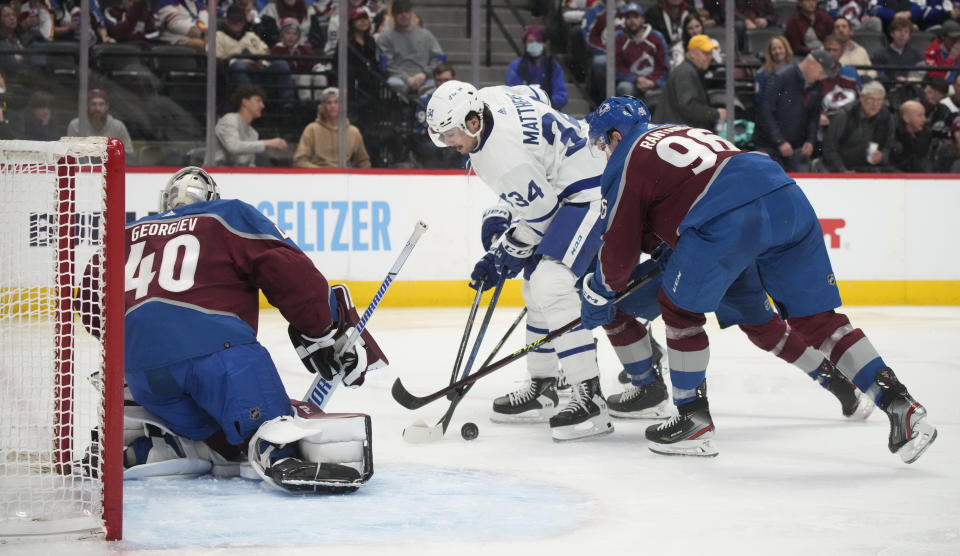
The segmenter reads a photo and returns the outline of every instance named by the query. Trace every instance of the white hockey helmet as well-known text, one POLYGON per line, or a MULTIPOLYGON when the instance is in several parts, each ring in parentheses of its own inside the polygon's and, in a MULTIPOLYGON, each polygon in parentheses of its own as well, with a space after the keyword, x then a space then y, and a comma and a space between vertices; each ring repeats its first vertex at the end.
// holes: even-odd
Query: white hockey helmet
POLYGON ((482 118, 484 103, 480 100, 477 89, 471 84, 455 80, 450 80, 439 86, 432 95, 427 107, 426 120, 429 135, 435 144, 440 147, 448 146, 442 141, 441 134, 452 129, 460 129, 468 135, 475 138, 478 133, 469 132, 465 123, 467 116, 472 112, 477 113, 482 118))
POLYGON ((216 184, 212 177, 201 168, 194 166, 189 166, 183 168, 174 174, 168 181, 161 193, 160 208, 162 212, 193 203, 211 200, 219 199, 220 195, 216 184))

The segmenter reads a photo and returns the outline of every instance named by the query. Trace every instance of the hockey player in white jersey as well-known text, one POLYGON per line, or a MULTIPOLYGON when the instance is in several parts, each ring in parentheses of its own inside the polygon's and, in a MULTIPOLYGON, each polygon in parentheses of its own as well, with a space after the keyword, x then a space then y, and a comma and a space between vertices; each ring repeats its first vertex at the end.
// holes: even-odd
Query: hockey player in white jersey
MULTIPOLYGON (((527 338, 531 342, 579 316, 578 279, 590 265, 600 245, 601 198, 599 184, 606 160, 587 149, 587 124, 550 108, 546 94, 538 88, 497 86, 480 89, 459 81, 448 81, 435 91, 427 108, 426 118, 431 137, 437 146, 455 148, 460 154, 469 155, 472 168, 501 198, 500 210, 488 211, 485 216, 509 219, 511 224, 492 244, 471 273, 471 287, 491 287, 499 280, 523 275, 522 293, 527 309, 527 338)), ((527 356, 530 381, 516 391, 496 399, 491 419, 498 422, 543 421, 548 418, 554 440, 572 440, 614 431, 601 391, 593 335, 587 330, 575 329, 527 356), (555 387, 559 361, 573 390, 568 404, 554 414, 559 401, 555 387)), ((631 318, 625 318, 628 340, 616 351, 627 369, 635 371, 636 384, 662 386, 662 380, 651 368, 651 347, 644 328, 631 318)), ((665 387, 661 394, 652 405, 660 405, 666 397, 665 387)))

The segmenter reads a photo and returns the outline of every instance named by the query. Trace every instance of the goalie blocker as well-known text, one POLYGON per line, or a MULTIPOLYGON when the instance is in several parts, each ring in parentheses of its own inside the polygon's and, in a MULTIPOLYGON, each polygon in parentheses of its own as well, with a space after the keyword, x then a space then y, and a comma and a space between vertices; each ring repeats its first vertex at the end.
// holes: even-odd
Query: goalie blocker
POLYGON ((288 335, 297 353, 307 370, 312 373, 319 373, 328 381, 332 381, 336 375, 341 374, 345 385, 355 387, 362 385, 367 371, 380 369, 386 366, 389 362, 370 332, 365 327, 355 344, 351 346, 346 345, 350 330, 355 328, 360 322, 360 317, 354 305, 348 289, 344 284, 331 287, 330 305, 334 324, 328 332, 319 338, 306 336, 291 324, 288 328, 288 335))

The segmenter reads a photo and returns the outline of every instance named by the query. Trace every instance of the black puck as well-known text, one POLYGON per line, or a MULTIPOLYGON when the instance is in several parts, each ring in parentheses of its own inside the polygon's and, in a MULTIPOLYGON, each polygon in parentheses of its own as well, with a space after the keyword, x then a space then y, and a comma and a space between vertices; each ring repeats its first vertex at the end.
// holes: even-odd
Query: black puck
POLYGON ((478 428, 476 424, 472 422, 467 422, 462 425, 461 430, 461 435, 463 439, 468 440, 473 440, 477 438, 479 434, 478 428))

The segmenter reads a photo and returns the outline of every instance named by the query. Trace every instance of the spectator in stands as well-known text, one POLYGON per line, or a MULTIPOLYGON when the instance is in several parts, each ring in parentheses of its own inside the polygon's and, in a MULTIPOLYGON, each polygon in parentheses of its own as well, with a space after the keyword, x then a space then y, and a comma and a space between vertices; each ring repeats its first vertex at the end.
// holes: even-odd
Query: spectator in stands
POLYGON ((524 52, 522 56, 512 61, 509 65, 506 73, 505 84, 510 86, 521 85, 539 85, 547 94, 551 100, 552 107, 557 110, 561 110, 568 102, 568 92, 566 87, 563 69, 553 56, 549 53, 548 44, 544 31, 541 27, 529 27, 522 33, 521 40, 523 44, 524 52))
POLYGON ((2 54, 4 52, 23 50, 23 46, 20 41, 17 23, 17 15, 12 5, 6 4, 0 6, 0 67, 5 71, 11 72, 20 66, 24 61, 24 56, 18 53, 2 54))
MULTIPOLYGON (((923 62, 923 54, 909 44, 913 28, 913 24, 907 18, 897 18, 890 23, 888 32, 889 38, 887 46, 872 53, 871 57, 874 65, 885 66, 915 66, 923 62)), ((900 82, 906 82, 909 76, 909 70, 881 70, 878 71, 878 78, 900 82)), ((888 92, 892 87, 888 83, 888 92)))
POLYGON ((624 19, 624 32, 616 37, 615 50, 616 94, 642 97, 651 89, 660 89, 666 82, 669 70, 667 57, 668 47, 665 38, 644 20, 642 7, 635 3, 629 3, 618 11, 624 19))
POLYGON ((734 11, 735 18, 734 23, 738 49, 743 50, 745 46, 745 35, 747 30, 768 28, 776 25, 776 14, 771 0, 736 0, 734 11))
POLYGON ((817 49, 822 47, 822 41, 832 31, 833 19, 826 11, 819 9, 817 0, 797 0, 797 9, 787 22, 785 35, 788 39, 794 52, 798 56, 804 56, 817 49))
MULTIPOLYGON (((413 130, 417 137, 416 144, 413 149, 417 160, 423 168, 464 168, 464 156, 457 153, 455 149, 438 149, 428 134, 426 123, 426 109, 435 89, 417 99, 416 118, 413 130)), ((448 81, 455 79, 456 73, 453 67, 445 63, 440 63, 434 70, 434 79, 437 87, 448 81)))
POLYGON ((54 96, 44 91, 35 91, 29 98, 27 109, 23 119, 23 130, 19 138, 40 141, 55 141, 61 137, 62 123, 58 124, 54 117, 53 110, 54 96))
POLYGON ((107 8, 104 14, 107 31, 110 36, 120 43, 126 43, 144 46, 148 44, 159 37, 155 24, 154 15, 146 4, 146 0, 121 0, 120 2, 107 8))
MULTIPOLYGON (((607 97, 606 84, 606 60, 607 50, 605 29, 606 25, 606 11, 605 2, 597 1, 584 13, 582 25, 583 36, 586 47, 590 70, 589 94, 596 103, 607 97)), ((622 18, 615 18, 614 25, 614 37, 622 32, 622 18)), ((616 5, 621 8, 624 4, 624 0, 617 0, 616 5)))
POLYGON ((124 123, 109 114, 110 105, 107 93, 102 89, 89 89, 87 96, 87 116, 89 124, 88 133, 80 129, 79 118, 75 118, 70 121, 67 128, 66 136, 96 136, 119 139, 123 143, 128 159, 134 153, 132 140, 124 123))
MULTIPOLYGON (((267 5, 262 6, 258 0, 233 0, 233 2, 241 6, 246 16, 245 30, 254 32, 265 44, 270 45, 276 44, 280 41, 279 30, 280 21, 270 17, 261 17, 260 14, 261 9, 265 9, 267 5)), ((223 0, 217 5, 221 7, 229 6, 230 0, 223 0)))
MULTIPOLYGON (((682 41, 674 44, 668 47, 668 63, 670 69, 674 68, 683 62, 686 58, 686 51, 690 38, 696 35, 703 34, 704 27, 702 21, 699 16, 688 18, 685 24, 682 36, 682 41)), ((717 47, 713 52, 715 62, 719 59, 720 46, 715 39, 713 42, 717 47)))
POLYGON ((285 139, 277 137, 260 141, 258 132, 251 126, 252 121, 260 117, 264 107, 265 92, 257 85, 240 85, 233 91, 232 100, 236 111, 225 114, 217 121, 215 132, 218 140, 215 149, 213 160, 215 166, 255 166, 256 154, 265 152, 268 148, 283 152, 289 150, 285 139))
POLYGON ((206 4, 201 0, 159 0, 156 6, 155 24, 160 34, 160 40, 171 44, 188 46, 200 52, 205 51, 205 40, 207 25, 207 13, 206 4))
MULTIPOLYGON (((837 75, 832 77, 828 76, 820 81, 822 93, 821 97, 822 109, 820 125, 825 126, 829 123, 828 118, 833 116, 838 111, 856 102, 859 92, 863 85, 857 70, 850 66, 840 64, 837 75)), ((825 50, 835 59, 839 61, 842 55, 842 41, 833 34, 826 36, 823 42, 825 50)))
POLYGON ((259 15, 261 20, 268 23, 268 27, 273 26, 281 32, 281 27, 290 19, 296 21, 299 27, 298 46, 308 42, 307 39, 310 35, 314 8, 304 0, 274 0, 265 5, 259 15))
MULTIPOLYGON (((375 40, 371 32, 371 20, 367 9, 360 7, 352 10, 349 17, 348 55, 347 62, 348 66, 349 92, 348 98, 352 102, 356 102, 355 93, 361 91, 367 94, 374 94, 378 87, 381 79, 378 63, 379 51, 375 40)), ((334 56, 338 55, 335 49, 334 56)))
POLYGON ((924 83, 924 104, 927 116, 927 121, 934 141, 938 142, 949 139, 951 125, 956 115, 948 96, 949 86, 943 78, 931 77, 924 83))
POLYGON ((19 31, 21 42, 27 47, 36 42, 42 43, 53 40, 54 33, 53 16, 44 0, 30 0, 22 3, 20 8, 19 23, 19 31))
MULTIPOLYGON (((314 60, 287 60, 297 92, 298 99, 304 102, 320 98, 320 93, 328 84, 327 76, 323 73, 314 69, 319 63, 314 60)), ((300 24, 295 18, 286 18, 280 28, 280 41, 271 48, 271 53, 278 56, 299 56, 306 57, 315 55, 312 46, 307 42, 300 42, 301 28, 300 24)), ((319 65, 324 68, 323 64, 319 65)))
MULTIPOLYGON (((317 119, 306 126, 302 133, 294 158, 294 166, 308 168, 337 167, 339 148, 338 124, 339 106, 339 90, 332 87, 322 91, 322 101, 318 106, 317 119)), ((370 157, 365 147, 361 133, 356 126, 350 125, 348 120, 347 125, 347 154, 345 158, 348 167, 363 168, 371 167, 370 157)))
POLYGON ((386 56, 388 83, 395 91, 405 96, 416 96, 435 86, 432 77, 433 68, 444 58, 443 51, 433 34, 429 30, 413 25, 413 6, 410 0, 394 0, 391 10, 395 27, 383 31, 377 38, 377 43, 382 53, 386 56))
MULTIPOLYGON (((337 48, 339 32, 339 24, 340 18, 337 8, 337 2, 331 2, 331 8, 329 12, 326 39, 322 46, 324 55, 332 56, 337 48)), ((379 6, 373 5, 365 0, 348 0, 347 8, 349 14, 353 14, 354 10, 360 9, 367 13, 368 19, 372 25, 374 16, 381 10, 379 6)), ((371 25, 371 33, 374 29, 371 25)))
MULTIPOLYGON (((52 3, 54 26, 54 39, 59 40, 80 41, 79 33, 81 14, 80 0, 61 0, 52 3)), ((91 44, 98 42, 109 43, 117 42, 108 35, 104 22, 104 18, 97 0, 90 0, 89 4, 91 35, 91 44)))
POLYGON ((755 84, 754 111, 758 110, 761 103, 764 88, 767 77, 776 70, 784 66, 792 64, 794 60, 793 52, 788 40, 783 35, 778 35, 769 40, 764 50, 764 62, 762 66, 755 76, 755 84))
POLYGON ((788 171, 800 172, 809 171, 809 163, 816 141, 821 105, 821 80, 828 77, 836 77, 840 65, 830 53, 822 49, 816 49, 800 61, 780 68, 767 76, 759 111, 756 138, 757 149, 770 155, 788 171))
POLYGON ((870 13, 872 8, 871 4, 871 0, 826 0, 826 11, 835 21, 838 19, 845 19, 849 24, 852 29, 866 29, 880 31, 882 24, 881 19, 870 13))
POLYGON ((957 116, 953 121, 950 127, 950 135, 949 139, 942 141, 935 151, 933 159, 932 171, 943 173, 960 173, 960 116, 957 116))
POLYGON ((907 100, 900 105, 900 118, 896 125, 894 142, 891 147, 890 162, 898 171, 912 173, 929 171, 930 166, 932 135, 926 120, 925 108, 919 101, 907 100))
POLYGON ((216 35, 216 51, 218 60, 226 62, 228 69, 228 80, 232 83, 242 85, 254 83, 264 86, 275 92, 277 100, 287 109, 292 105, 294 98, 290 68, 287 60, 254 59, 243 57, 249 55, 269 55, 270 49, 254 32, 246 30, 246 12, 240 4, 234 3, 228 8, 223 22, 222 29, 218 29, 216 35))
POLYGON ((688 19, 699 15, 695 8, 691 6, 684 0, 660 0, 660 2, 646 11, 646 21, 665 37, 670 46, 682 41, 683 31, 688 19))
MULTIPOLYGON (((953 20, 947 20, 937 32, 937 36, 926 49, 924 53, 924 62, 931 66, 956 66, 960 57, 960 23, 953 20)), ((928 73, 928 77, 936 77, 945 78, 949 83, 956 79, 956 71, 932 71, 928 73)))
POLYGON ((723 108, 716 108, 711 105, 706 89, 704 75, 712 59, 712 52, 716 47, 709 36, 701 34, 691 38, 687 50, 686 61, 671 71, 664 87, 662 97, 657 107, 655 121, 659 123, 680 123, 713 131, 718 121, 725 120, 727 111, 723 108))
POLYGON ((912 11, 914 4, 913 0, 875 0, 872 11, 881 21, 883 29, 888 34, 892 23, 895 19, 905 19, 913 24, 913 19, 914 15, 912 11))
POLYGON ((887 170, 890 148, 893 142, 894 131, 896 124, 893 114, 884 106, 886 91, 877 81, 866 84, 860 94, 859 101, 836 113, 831 120, 823 135, 823 165, 826 170, 832 172, 878 172, 887 170))
MULTIPOLYGON (((844 17, 839 17, 834 20, 832 34, 840 43, 841 54, 839 61, 842 65, 853 66, 868 66, 872 64, 869 54, 864 48, 853 40, 854 31, 849 20, 844 17)), ((877 72, 871 69, 859 69, 858 74, 862 77, 868 77, 872 79, 876 78, 877 72)))

